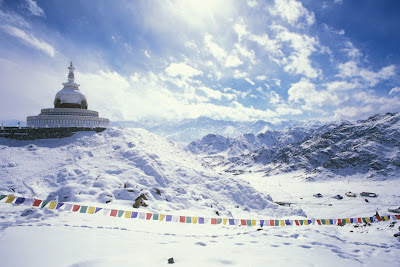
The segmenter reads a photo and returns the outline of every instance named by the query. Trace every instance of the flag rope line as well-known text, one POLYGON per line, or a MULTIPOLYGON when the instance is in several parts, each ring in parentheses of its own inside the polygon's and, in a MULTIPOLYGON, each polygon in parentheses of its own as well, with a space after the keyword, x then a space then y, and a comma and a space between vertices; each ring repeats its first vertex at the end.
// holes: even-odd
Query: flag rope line
POLYGON ((17 197, 13 195, 0 195, 0 201, 5 203, 12 204, 15 206, 22 205, 39 208, 47 208, 53 210, 62 210, 71 211, 76 213, 89 214, 96 214, 102 210, 104 216, 120 217, 130 219, 139 219, 156 221, 177 222, 181 223, 200 224, 225 225, 256 226, 292 226, 315 225, 337 225, 342 226, 348 224, 359 224, 386 221, 400 220, 400 215, 387 215, 379 216, 375 215, 371 217, 342 218, 334 219, 317 219, 313 218, 301 219, 264 219, 266 220, 223 218, 196 217, 190 216, 171 215, 159 213, 145 212, 140 212, 123 210, 104 208, 61 202, 50 201, 31 198, 17 197))

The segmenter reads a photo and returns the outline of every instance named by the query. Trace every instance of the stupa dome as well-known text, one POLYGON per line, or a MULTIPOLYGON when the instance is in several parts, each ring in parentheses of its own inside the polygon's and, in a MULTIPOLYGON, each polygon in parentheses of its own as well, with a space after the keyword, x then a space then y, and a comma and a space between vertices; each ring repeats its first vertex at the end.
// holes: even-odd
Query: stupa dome
POLYGON ((68 82, 64 83, 63 82, 64 88, 58 92, 55 97, 54 104, 54 108, 76 108, 87 109, 88 106, 86 96, 79 91, 79 85, 74 82, 74 68, 71 61, 69 69, 68 82))

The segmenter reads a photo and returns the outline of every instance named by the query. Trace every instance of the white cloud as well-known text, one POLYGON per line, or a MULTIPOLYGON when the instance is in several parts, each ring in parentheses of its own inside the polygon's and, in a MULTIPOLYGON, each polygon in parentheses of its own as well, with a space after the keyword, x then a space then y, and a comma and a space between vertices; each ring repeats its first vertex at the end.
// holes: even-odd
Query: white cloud
POLYGON ((275 105, 280 103, 281 101, 280 95, 278 94, 274 91, 270 91, 268 95, 269 101, 271 104, 275 105))
POLYGON ((45 16, 43 9, 40 8, 35 1, 31 0, 26 0, 27 6, 27 8, 31 15, 46 17, 45 16))
POLYGON ((267 80, 267 76, 263 75, 260 75, 256 77, 256 80, 267 80))
POLYGON ((144 54, 147 58, 151 58, 151 57, 148 51, 146 50, 144 50, 144 54))
POLYGON ((270 80, 276 85, 276 86, 281 87, 281 80, 279 79, 274 78, 270 80))
POLYGON ((390 95, 395 94, 400 92, 400 87, 394 87, 394 89, 393 87, 389 93, 390 95))
POLYGON ((292 25, 296 25, 297 24, 299 19, 303 17, 304 17, 308 25, 312 25, 315 21, 315 17, 314 13, 309 11, 305 8, 303 7, 302 3, 295 0, 275 0, 275 5, 271 8, 269 10, 271 14, 275 16, 279 16, 285 20, 292 25))
POLYGON ((355 61, 349 61, 338 65, 339 72, 338 76, 343 78, 360 77, 368 83, 368 85, 372 87, 378 84, 380 81, 389 79, 391 77, 396 75, 396 66, 392 65, 382 68, 379 72, 375 72, 362 68, 358 68, 358 67, 355 61))
POLYGON ((235 71, 234 69, 234 78, 238 79, 243 78, 244 78, 248 77, 248 73, 244 72, 241 71, 236 69, 235 71))
POLYGON ((258 6, 258 2, 255 0, 248 0, 247 3, 249 7, 254 8, 258 6))
POLYGON ((165 70, 168 75, 174 77, 180 76, 180 77, 184 78, 188 78, 199 75, 202 75, 202 72, 184 63, 171 63, 165 70))
POLYGON ((336 81, 329 83, 325 84, 326 87, 328 91, 345 91, 353 89, 360 87, 360 85, 358 82, 350 83, 346 81, 336 81))
POLYGON ((318 107, 333 106, 337 106, 341 104, 345 99, 341 99, 338 95, 333 92, 323 90, 319 91, 317 90, 315 85, 305 78, 302 78, 300 81, 292 85, 288 92, 289 98, 288 96, 289 101, 294 101, 292 102, 299 103, 304 102, 305 104, 302 109, 312 110, 318 107))
POLYGON ((28 34, 24 31, 15 27, 7 25, 2 28, 9 34, 20 39, 25 43, 36 49, 40 50, 50 56, 53 57, 55 53, 55 50, 51 45, 44 41, 39 40, 34 36, 32 34, 28 34))
POLYGON ((236 53, 233 53, 233 54, 226 57, 225 66, 226 67, 236 67, 244 63, 239 59, 239 58, 236 53))
POLYGON ((208 50, 218 62, 220 62, 223 66, 228 67, 236 67, 242 64, 244 63, 239 59, 239 58, 236 51, 234 51, 230 54, 229 54, 221 47, 213 41, 213 39, 212 35, 208 34, 206 34, 204 38, 205 42, 205 44, 208 50))
POLYGON ((358 58, 362 56, 362 53, 356 48, 354 46, 350 41, 345 42, 346 48, 342 49, 342 51, 346 52, 350 58, 354 59, 358 58))
POLYGON ((255 84, 251 79, 247 78, 244 79, 249 83, 254 86, 255 84))
POLYGON ((299 115, 303 114, 303 111, 299 109, 294 108, 284 103, 280 103, 274 111, 280 115, 299 115))
POLYGON ((284 58, 281 62, 285 65, 284 70, 289 73, 294 74, 301 74, 309 78, 315 78, 321 74, 321 70, 313 67, 310 59, 309 58, 313 52, 317 51, 317 47, 319 47, 319 43, 316 39, 305 34, 301 34, 290 32, 284 27, 275 27, 275 29, 279 31, 277 37, 281 42, 288 42, 293 51, 288 58, 284 58))
POLYGON ((4 13, 0 8, 0 23, 4 25, 9 25, 20 26, 24 27, 29 28, 31 27, 29 23, 26 21, 20 16, 16 14, 4 13))
POLYGON ((253 50, 249 50, 245 47, 237 43, 235 46, 236 50, 244 57, 249 59, 252 64, 255 64, 256 62, 255 58, 255 54, 253 50))
POLYGON ((400 112, 400 98, 396 96, 391 98, 387 97, 379 97, 375 95, 371 92, 367 92, 361 91, 353 94, 352 98, 354 102, 351 106, 341 107, 335 111, 334 118, 339 119, 343 118, 346 119, 358 119, 367 117, 378 113, 391 112, 400 112))

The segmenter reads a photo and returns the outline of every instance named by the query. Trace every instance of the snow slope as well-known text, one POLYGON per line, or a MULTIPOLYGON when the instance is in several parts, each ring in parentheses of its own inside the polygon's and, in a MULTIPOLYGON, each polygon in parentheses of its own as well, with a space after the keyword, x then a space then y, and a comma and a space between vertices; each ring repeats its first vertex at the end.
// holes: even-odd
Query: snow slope
POLYGON ((0 193, 8 193, 12 191, 27 197, 34 197, 61 202, 80 202, 124 205, 130 207, 141 197, 147 210, 167 212, 191 208, 207 215, 218 213, 229 217, 250 211, 272 214, 304 214, 298 210, 288 211, 277 206, 267 194, 260 193, 246 182, 238 180, 226 174, 218 174, 200 159, 184 151, 178 146, 142 129, 118 129, 112 128, 98 134, 81 132, 70 138, 46 140, 22 141, 0 139, 0 193))

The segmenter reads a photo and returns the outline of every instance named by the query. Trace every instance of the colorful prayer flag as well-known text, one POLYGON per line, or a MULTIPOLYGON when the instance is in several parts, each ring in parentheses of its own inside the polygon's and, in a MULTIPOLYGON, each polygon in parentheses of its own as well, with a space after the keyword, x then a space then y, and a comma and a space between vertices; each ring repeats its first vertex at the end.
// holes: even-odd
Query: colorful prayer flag
POLYGON ((34 204, 33 202, 32 206, 39 207, 42 201, 43 200, 35 199, 34 200, 34 204))
POLYGON ((79 210, 80 206, 81 205, 73 205, 72 211, 75 212, 77 212, 79 210))
POLYGON ((57 206, 57 202, 50 202, 48 209, 49 207, 49 209, 53 209, 57 206))
POLYGON ((12 203, 12 202, 16 197, 12 195, 9 195, 6 200, 5 203, 12 203))
POLYGON ((91 206, 89 208, 88 206, 88 211, 86 211, 90 214, 94 214, 95 212, 95 207, 91 206))

